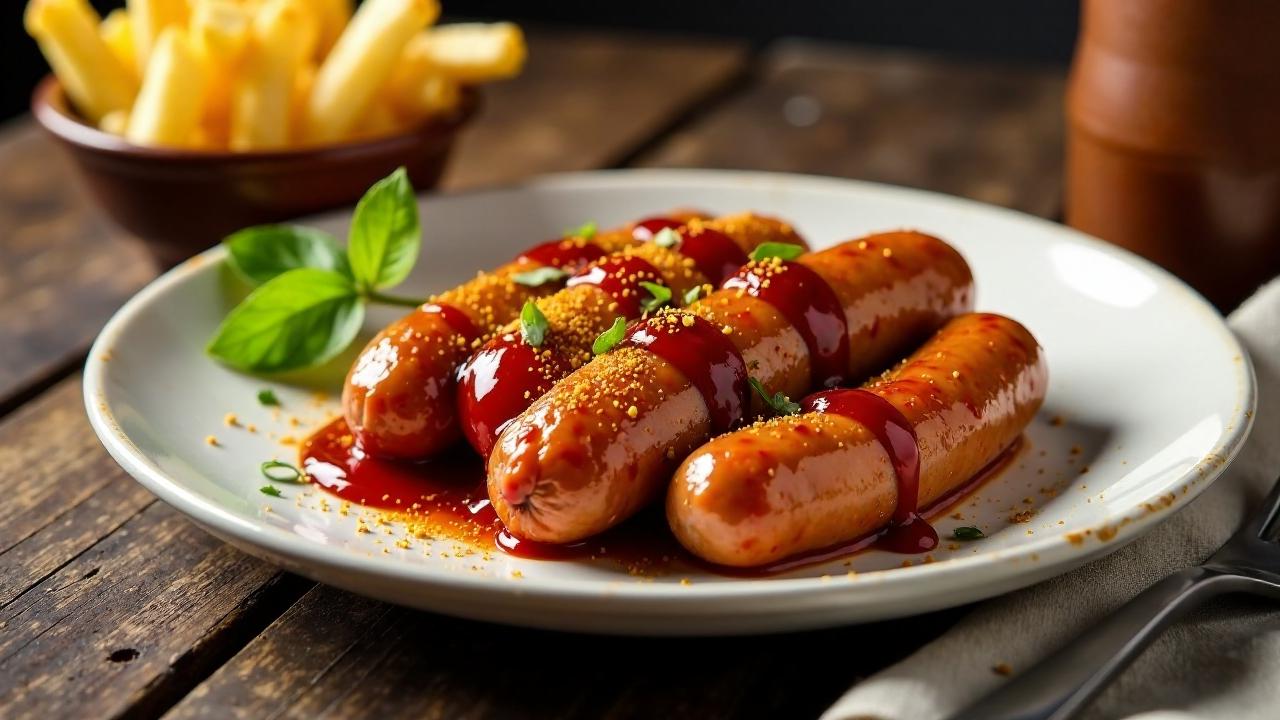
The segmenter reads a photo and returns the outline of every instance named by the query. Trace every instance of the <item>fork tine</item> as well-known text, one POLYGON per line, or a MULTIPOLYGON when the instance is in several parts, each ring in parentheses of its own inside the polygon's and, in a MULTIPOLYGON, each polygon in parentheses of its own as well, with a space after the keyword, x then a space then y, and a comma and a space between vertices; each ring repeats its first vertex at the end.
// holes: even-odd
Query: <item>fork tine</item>
POLYGON ((1280 478, 1278 478, 1262 505, 1262 509, 1251 518, 1248 525, 1250 532, 1262 540, 1269 541, 1275 540, 1280 528, 1280 478))

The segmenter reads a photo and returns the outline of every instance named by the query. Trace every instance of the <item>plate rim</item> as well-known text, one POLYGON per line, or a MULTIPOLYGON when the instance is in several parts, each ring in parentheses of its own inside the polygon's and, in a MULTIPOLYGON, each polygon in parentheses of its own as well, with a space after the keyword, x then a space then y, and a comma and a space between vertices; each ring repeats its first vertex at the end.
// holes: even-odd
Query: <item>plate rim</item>
MULTIPOLYGON (((698 169, 614 169, 546 174, 499 186, 418 195, 419 202, 544 188, 568 190, 578 186, 727 182, 752 184, 785 183, 800 189, 853 190, 873 197, 877 194, 950 206, 958 211, 982 212, 1040 225, 1158 277, 1215 320, 1212 325, 1242 359, 1236 366, 1242 401, 1216 444, 1199 462, 1177 478, 1187 488, 1165 509, 1128 518, 1133 506, 1077 530, 1115 531, 1108 541, 1074 544, 1059 532, 1011 547, 898 568, 861 572, 840 583, 845 577, 751 578, 693 584, 628 582, 619 580, 526 577, 517 585, 486 576, 456 572, 426 564, 380 562, 357 551, 316 544, 265 522, 239 516, 169 477, 126 437, 111 413, 105 388, 108 363, 101 359, 117 337, 156 298, 200 272, 214 272, 227 254, 221 245, 206 250, 152 280, 113 314, 93 343, 83 370, 83 396, 90 424, 109 454, 129 475, 162 500, 214 535, 234 537, 274 556, 332 569, 444 589, 541 599, 646 600, 684 604, 748 598, 763 600, 799 594, 816 598, 845 594, 868 582, 884 589, 915 582, 940 582, 957 575, 985 568, 990 584, 1031 573, 1028 567, 997 571, 991 568, 1032 556, 1040 569, 1052 564, 1066 571, 1082 562, 1119 549, 1194 500, 1230 466, 1252 429, 1257 401, 1255 372, 1250 356, 1221 315, 1204 297, 1170 272, 1133 253, 1069 227, 1024 212, 932 191, 833 176, 757 171, 698 169)), ((311 221, 344 216, 350 209, 342 209, 298 219, 311 221)))

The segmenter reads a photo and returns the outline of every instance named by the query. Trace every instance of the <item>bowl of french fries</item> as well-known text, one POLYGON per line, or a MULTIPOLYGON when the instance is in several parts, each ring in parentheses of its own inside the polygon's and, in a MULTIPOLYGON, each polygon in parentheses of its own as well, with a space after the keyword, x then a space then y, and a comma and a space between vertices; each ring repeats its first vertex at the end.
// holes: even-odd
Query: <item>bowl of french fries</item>
POLYGON ((520 29, 511 23, 435 25, 440 10, 437 0, 365 0, 355 9, 352 0, 131 0, 102 19, 86 0, 29 0, 23 19, 54 71, 35 90, 32 109, 37 120, 70 154, 92 194, 120 225, 144 239, 162 265, 173 265, 244 226, 279 221, 355 202, 366 188, 398 167, 405 167, 416 189, 437 186, 457 134, 479 107, 478 85, 514 77, 522 69, 527 49, 520 29))

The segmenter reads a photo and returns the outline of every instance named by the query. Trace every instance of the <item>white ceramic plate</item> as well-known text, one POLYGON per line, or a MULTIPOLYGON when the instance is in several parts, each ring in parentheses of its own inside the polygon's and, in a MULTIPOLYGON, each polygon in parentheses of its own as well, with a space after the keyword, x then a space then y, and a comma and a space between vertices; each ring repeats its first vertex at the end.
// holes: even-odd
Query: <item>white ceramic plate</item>
MULTIPOLYGON (((222 279, 224 252, 214 249, 161 277, 131 300, 104 329, 87 362, 84 386, 88 414, 105 447, 137 480, 204 528, 242 549, 313 579, 397 603, 471 618, 550 628, 637 634, 749 633, 818 627, 907 615, 986 598, 1037 582, 1121 547, 1200 493, 1234 456, 1248 432, 1255 400, 1250 362, 1215 310, 1185 285, 1143 260, 1056 224, 997 208, 928 193, 842 180, 776 174, 700 171, 622 171, 552 176, 510 189, 430 198, 421 203, 426 243, 416 271, 401 294, 435 292, 515 254, 522 247, 591 219, 603 226, 682 205, 724 212, 752 209, 789 218, 817 248, 875 230, 910 227, 937 234, 959 247, 976 272, 979 309, 1002 312, 1024 322, 1046 348, 1051 377, 1048 401, 1026 436, 1027 445, 1007 469, 956 508, 963 520, 947 516, 935 523, 944 537, 957 525, 979 525, 990 537, 979 542, 947 544, 904 568, 902 556, 875 551, 765 579, 737 579, 696 571, 636 578, 611 565, 524 560, 493 551, 461 552, 451 543, 413 539, 405 549, 394 544, 404 534, 393 527, 357 534, 358 508, 346 515, 321 509, 324 493, 287 488, 284 500, 261 495, 259 465, 266 458, 293 459, 280 437, 299 435, 337 409, 336 398, 318 399, 312 390, 239 375, 208 361, 201 349, 227 308, 222 279), (272 384, 288 411, 277 417, 256 402, 256 391, 272 384), (258 428, 256 433, 223 425, 228 411, 258 428), (288 424, 289 415, 303 416, 302 428, 288 424)), ((343 233, 347 217, 330 216, 315 223, 343 233)), ((391 317, 374 314, 369 330, 391 317)))

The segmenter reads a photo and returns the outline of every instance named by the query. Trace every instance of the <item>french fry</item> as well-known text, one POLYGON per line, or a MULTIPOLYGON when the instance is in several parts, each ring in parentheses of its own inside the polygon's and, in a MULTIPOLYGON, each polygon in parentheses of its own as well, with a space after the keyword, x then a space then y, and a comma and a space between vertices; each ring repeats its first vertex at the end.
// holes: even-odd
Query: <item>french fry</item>
POLYGON ((102 21, 99 27, 99 35, 107 46, 121 63, 136 76, 139 72, 132 26, 127 10, 119 8, 109 13, 102 21))
POLYGON ((303 12, 292 0, 270 0, 256 18, 253 29, 253 37, 242 74, 233 94, 230 139, 230 147, 234 150, 252 150, 284 147, 290 140, 290 108, 295 86, 295 77, 304 65, 303 51, 308 41, 303 12))
POLYGON ((102 131, 117 135, 124 135, 127 129, 129 117, 129 112, 122 110, 117 110, 108 113, 102 117, 98 124, 98 128, 102 131))
POLYGON ((107 46, 98 33, 98 17, 85 0, 31 0, 24 14, 24 24, 29 34, 35 38, 76 109, 90 122, 95 123, 111 111, 128 110, 138 90, 136 78, 107 46))
POLYGON ((188 5, 187 0, 127 0, 126 5, 130 16, 133 29, 138 67, 144 69, 148 67, 150 55, 164 30, 171 26, 185 26, 187 21, 188 5))
POLYGON ((153 49, 144 74, 144 81, 130 116, 126 136, 131 142, 142 145, 193 147, 197 145, 202 134, 199 130, 207 82, 207 68, 183 29, 171 26, 162 32, 153 49))
POLYGON ((304 64, 295 75, 290 101, 289 119, 289 132, 291 138, 301 138, 304 128, 307 105, 314 82, 317 66, 310 64, 304 64))
POLYGON ((520 27, 510 23, 461 23, 433 28, 414 37, 405 49, 405 62, 424 65, 439 74, 444 75, 464 84, 484 83, 514 77, 522 68, 528 52, 520 27))
POLYGON ((405 46, 413 36, 435 20, 440 10, 437 0, 366 0, 357 11, 318 70, 308 105, 305 128, 305 140, 314 143, 334 142, 349 135, 357 121, 369 110, 376 95, 388 80, 405 46))
POLYGON ((430 116, 447 114, 457 108, 461 99, 461 89, 456 81, 440 75, 425 75, 403 85, 393 82, 388 87, 384 95, 388 102, 398 115, 411 123, 420 121, 430 116))
POLYGON ((317 60, 321 60, 330 51, 352 16, 354 4, 352 0, 312 0, 319 19, 319 37, 315 52, 317 60))
POLYGON ((395 134, 405 127, 406 123, 385 99, 378 97, 355 125, 351 135, 346 139, 355 140, 370 140, 395 134))
POLYGON ((197 49, 215 62, 233 66, 239 59, 249 41, 253 15, 236 0, 199 0, 192 8, 190 20, 190 31, 191 41, 197 49))
POLYGON ((201 126, 210 146, 225 147, 229 144, 231 107, 233 87, 239 75, 241 62, 252 33, 252 17, 244 6, 234 0, 199 0, 191 7, 190 32, 192 44, 200 55, 207 69, 208 83, 201 126))

